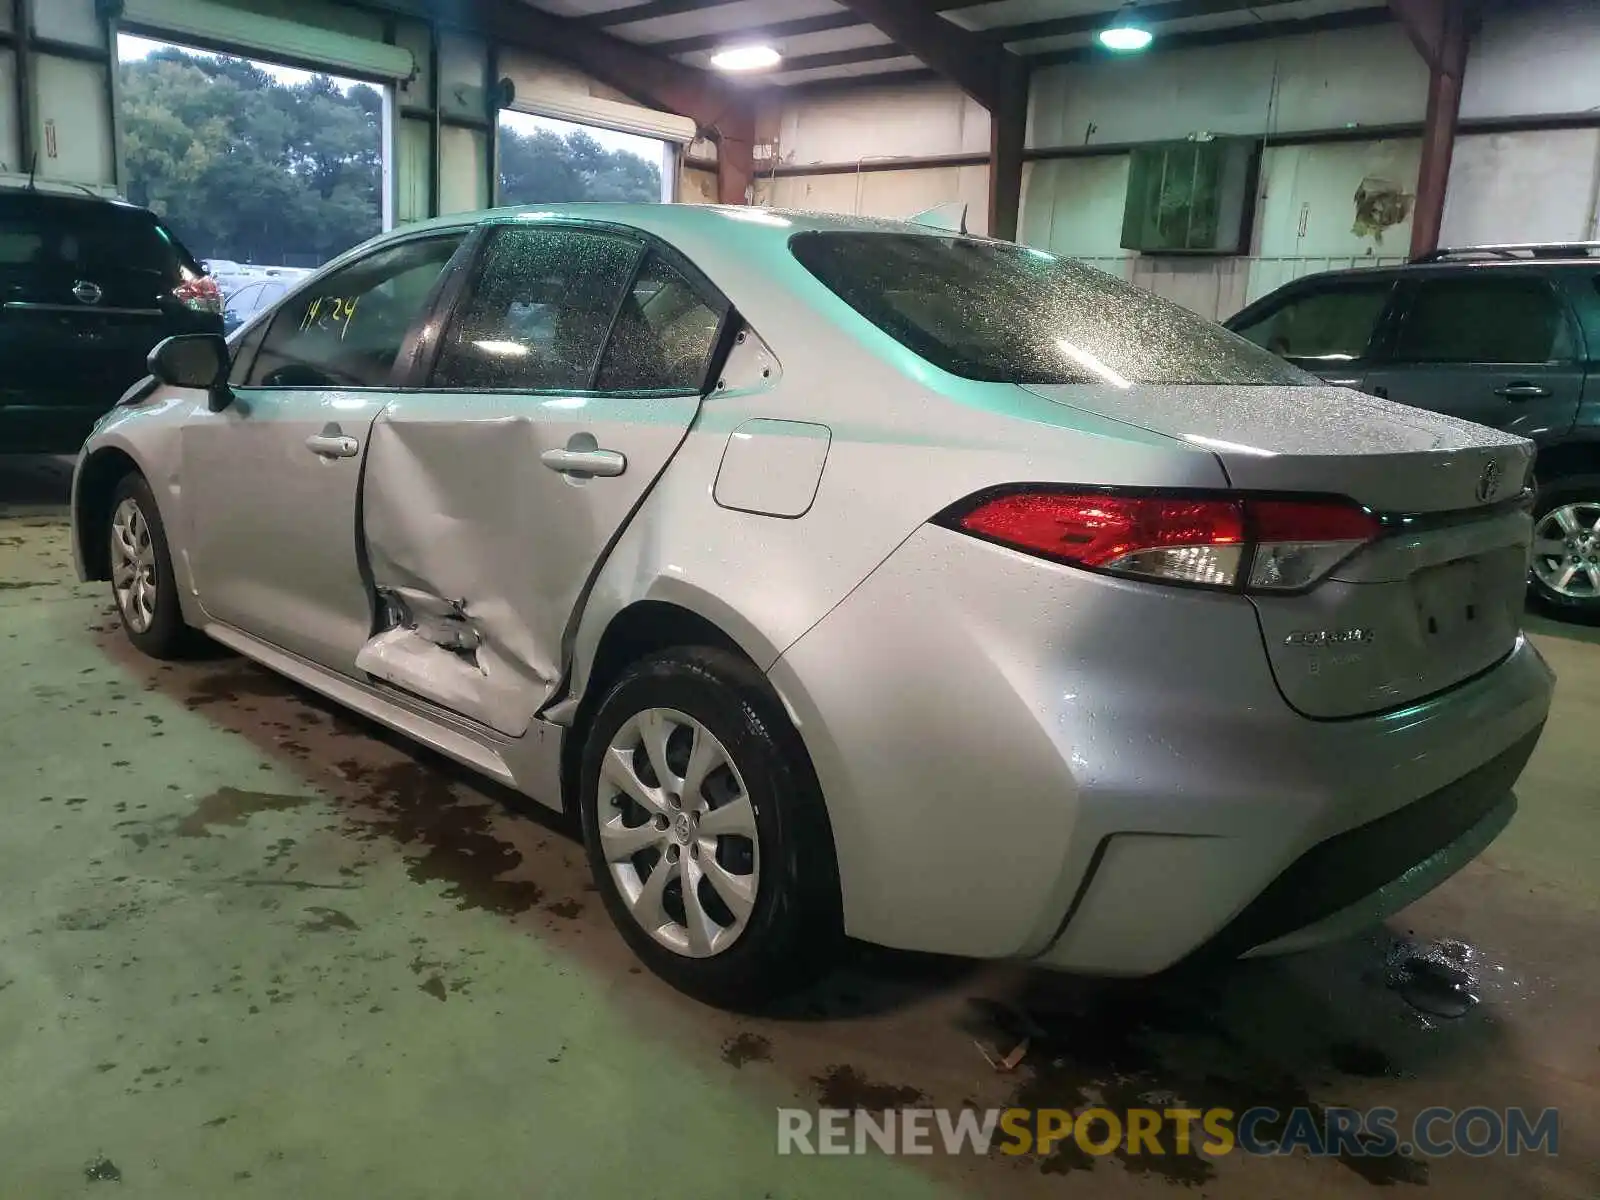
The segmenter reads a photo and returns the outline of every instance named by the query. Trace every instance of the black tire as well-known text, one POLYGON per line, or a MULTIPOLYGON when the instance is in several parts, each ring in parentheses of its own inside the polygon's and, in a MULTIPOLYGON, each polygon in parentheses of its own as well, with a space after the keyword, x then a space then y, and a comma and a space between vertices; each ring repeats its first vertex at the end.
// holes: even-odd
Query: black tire
MULTIPOLYGON (((829 970, 843 941, 838 878, 831 832, 819 788, 806 751, 760 671, 741 657, 719 648, 684 647, 649 656, 628 669, 601 702, 585 742, 580 781, 580 811, 584 840, 595 882, 615 925, 644 964, 674 987, 704 1002, 726 1009, 750 1011, 801 989, 829 970), (723 746, 741 778, 755 814, 759 860, 755 900, 742 931, 728 947, 707 957, 691 957, 661 944, 632 916, 600 846, 601 765, 606 751, 627 721, 656 707, 674 710, 705 727, 723 746)), ((612 794, 606 795, 607 819, 614 813, 612 794)))
MULTIPOLYGON (((1600 475, 1559 476, 1540 482, 1535 505, 1535 526, 1551 511, 1578 503, 1600 505, 1600 475)), ((1530 595, 1536 607, 1554 617, 1600 625, 1600 596, 1568 596, 1556 591, 1540 578, 1536 570, 1530 573, 1530 595)), ((1590 549, 1600 558, 1600 541, 1596 541, 1590 549)))
MULTIPOLYGON (((205 639, 184 621, 173 570, 171 555, 157 502, 147 480, 137 472, 130 472, 121 479, 113 490, 105 526, 109 538, 116 537, 113 531, 116 514, 125 501, 136 504, 146 527, 153 556, 155 592, 149 628, 137 629, 124 609, 113 578, 112 595, 124 631, 130 642, 143 653, 155 659, 168 660, 190 657, 204 646, 205 639)), ((109 550, 115 576, 116 549, 114 545, 109 550)))

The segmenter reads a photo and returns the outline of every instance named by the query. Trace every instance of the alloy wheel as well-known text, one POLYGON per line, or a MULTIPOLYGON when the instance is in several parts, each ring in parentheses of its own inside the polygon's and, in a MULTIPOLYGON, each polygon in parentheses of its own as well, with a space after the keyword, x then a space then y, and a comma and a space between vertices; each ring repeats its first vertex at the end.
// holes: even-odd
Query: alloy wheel
POLYGON ((113 514, 110 538, 112 577, 114 592, 123 619, 135 633, 146 633, 154 624, 158 593, 155 551, 148 523, 137 501, 129 497, 122 500, 113 514))
POLYGON ((1600 501, 1580 501, 1553 508, 1539 519, 1534 534, 1532 570, 1539 582, 1552 593, 1571 600, 1600 600, 1600 501))
POLYGON ((723 744, 697 720, 673 709, 649 708, 626 720, 608 745, 600 771, 598 842, 610 874, 629 913, 655 941, 682 956, 705 959, 728 949, 744 932, 759 890, 759 844, 754 807, 739 772, 723 744))

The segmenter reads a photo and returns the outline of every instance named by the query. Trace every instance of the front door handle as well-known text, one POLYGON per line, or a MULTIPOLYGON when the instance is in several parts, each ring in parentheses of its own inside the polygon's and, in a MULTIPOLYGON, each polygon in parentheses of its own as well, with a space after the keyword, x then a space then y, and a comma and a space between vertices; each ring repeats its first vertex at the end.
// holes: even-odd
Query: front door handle
POLYGON ((1511 400, 1521 400, 1550 397, 1551 389, 1539 385, 1526 382, 1515 382, 1494 390, 1494 394, 1511 400))
POLYGON ((313 453, 329 458, 352 458, 359 452, 359 442, 352 436, 324 433, 307 437, 305 444, 313 453))
POLYGON ((561 474, 582 477, 613 477, 621 475, 626 470, 626 457, 619 452, 605 449, 577 450, 562 448, 553 448, 543 451, 540 457, 543 465, 561 474))

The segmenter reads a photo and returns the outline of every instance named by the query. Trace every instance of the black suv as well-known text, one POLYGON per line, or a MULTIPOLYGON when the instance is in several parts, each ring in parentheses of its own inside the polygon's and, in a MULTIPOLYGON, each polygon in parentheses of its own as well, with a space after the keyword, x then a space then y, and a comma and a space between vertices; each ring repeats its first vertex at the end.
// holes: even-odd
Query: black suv
POLYGON ((98 418, 131 386, 147 374, 147 353, 168 335, 193 332, 222 333, 222 298, 216 283, 151 211, 116 200, 48 190, 43 186, 0 190, 0 453, 75 453, 98 418))
POLYGON ((1228 328, 1331 382, 1523 435, 1538 444, 1535 546, 1530 578, 1534 594, 1548 609, 1600 620, 1600 244, 1491 246, 1440 251, 1399 267, 1332 272, 1303 277, 1256 301, 1226 322, 1228 328))

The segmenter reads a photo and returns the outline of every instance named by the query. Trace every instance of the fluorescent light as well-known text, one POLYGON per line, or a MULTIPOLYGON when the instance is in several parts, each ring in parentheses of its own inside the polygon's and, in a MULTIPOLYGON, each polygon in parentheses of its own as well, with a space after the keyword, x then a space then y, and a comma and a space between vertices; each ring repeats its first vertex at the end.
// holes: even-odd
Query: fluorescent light
POLYGON ((775 48, 762 44, 727 47, 713 54, 710 61, 712 67, 719 70, 733 72, 758 70, 773 67, 781 61, 781 56, 775 48))
POLYGON ((1098 35, 1099 42, 1108 49, 1119 52, 1136 52, 1147 48, 1154 38, 1149 30, 1127 22, 1120 22, 1101 31, 1098 35))

